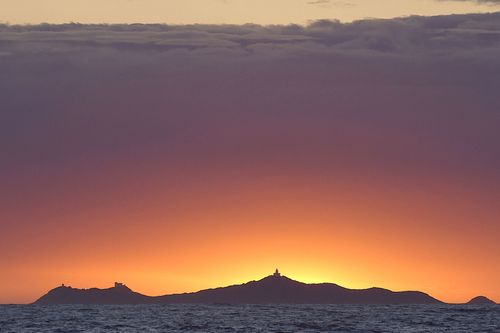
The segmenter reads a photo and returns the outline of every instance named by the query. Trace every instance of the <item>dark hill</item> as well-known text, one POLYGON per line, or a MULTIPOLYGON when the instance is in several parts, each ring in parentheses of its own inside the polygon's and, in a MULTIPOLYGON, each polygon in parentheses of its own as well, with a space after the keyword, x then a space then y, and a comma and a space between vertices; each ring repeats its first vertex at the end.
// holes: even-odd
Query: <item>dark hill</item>
POLYGON ((287 304, 412 304, 420 304, 439 303, 439 301, 424 293, 412 291, 406 292, 393 292, 385 289, 375 288, 360 290, 348 289, 331 283, 313 284, 307 284, 290 279, 284 276, 269 276, 261 280, 249 282, 245 284, 213 289, 204 290, 193 293, 163 296, 159 297, 162 303, 243 303, 252 304, 256 303, 287 304))
POLYGON ((442 302, 424 293, 416 291, 395 292, 380 288, 374 288, 358 290, 345 288, 332 283, 312 284, 307 284, 293 280, 275 273, 258 281, 252 281, 244 284, 205 290, 192 293, 178 294, 153 297, 147 296, 134 292, 122 284, 115 284, 115 288, 103 289, 76 289, 62 286, 52 290, 35 302, 37 304, 170 304, 189 303, 196 304, 209 303, 250 304, 434 304, 442 302))
POLYGON ((151 297, 134 292, 126 286, 116 282, 114 287, 106 289, 90 288, 92 289, 78 289, 62 285, 62 286, 53 289, 36 301, 35 304, 142 304, 151 303, 151 297))
POLYGON ((474 305, 495 305, 496 303, 488 298, 484 296, 478 296, 472 299, 468 302, 465 304, 474 305))

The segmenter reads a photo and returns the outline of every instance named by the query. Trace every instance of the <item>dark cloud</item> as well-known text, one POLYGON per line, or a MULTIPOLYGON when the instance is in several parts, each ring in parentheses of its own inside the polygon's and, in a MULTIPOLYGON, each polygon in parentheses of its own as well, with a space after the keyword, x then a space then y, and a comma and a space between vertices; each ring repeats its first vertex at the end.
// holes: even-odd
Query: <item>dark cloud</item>
POLYGON ((365 169, 376 174, 403 172, 420 176, 439 177, 456 173, 498 182, 500 127, 498 88, 500 84, 500 14, 477 14, 361 21, 345 24, 334 21, 318 21, 307 26, 211 25, 68 25, 0 26, 0 148, 5 178, 28 168, 48 167, 53 170, 78 161, 89 163, 122 156, 136 156, 141 163, 186 163, 203 166, 212 163, 222 169, 253 164, 279 169, 299 167, 334 174, 334 170, 365 169))
MULTIPOLYGON (((235 25, 195 25, 179 26, 157 25, 82 25, 78 24, 22 26, 0 26, 2 34, 0 42, 6 46, 23 48, 27 51, 60 53, 73 50, 100 50, 105 49, 151 51, 189 50, 195 53, 217 48, 217 52, 234 51, 247 56, 255 47, 270 46, 275 54, 281 50, 294 57, 303 46, 312 54, 329 54, 362 53, 387 50, 388 55, 399 55, 417 52, 428 55, 434 52, 465 51, 481 47, 477 50, 482 52, 487 45, 497 46, 500 27, 499 14, 473 14, 430 17, 415 17, 387 20, 365 20, 344 24, 334 21, 317 21, 305 27, 296 25, 283 26, 235 25), (459 49, 453 49, 453 43, 459 49)), ((3 49, 4 55, 13 49, 3 49)))

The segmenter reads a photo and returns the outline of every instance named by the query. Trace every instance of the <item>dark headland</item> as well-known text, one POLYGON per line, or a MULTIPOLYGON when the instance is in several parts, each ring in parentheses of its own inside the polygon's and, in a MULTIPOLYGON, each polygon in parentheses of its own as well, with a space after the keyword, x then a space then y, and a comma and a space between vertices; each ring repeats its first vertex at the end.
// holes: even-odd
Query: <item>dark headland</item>
POLYGON ((79 289, 68 287, 63 285, 52 290, 37 300, 34 304, 171 304, 212 304, 216 303, 235 304, 438 304, 443 303, 423 292, 415 291, 394 292, 383 288, 355 289, 348 289, 332 283, 308 284, 296 281, 280 274, 277 272, 258 281, 252 281, 239 285, 203 290, 197 292, 159 296, 147 296, 133 291, 121 283, 115 283, 114 287, 106 289, 79 289))

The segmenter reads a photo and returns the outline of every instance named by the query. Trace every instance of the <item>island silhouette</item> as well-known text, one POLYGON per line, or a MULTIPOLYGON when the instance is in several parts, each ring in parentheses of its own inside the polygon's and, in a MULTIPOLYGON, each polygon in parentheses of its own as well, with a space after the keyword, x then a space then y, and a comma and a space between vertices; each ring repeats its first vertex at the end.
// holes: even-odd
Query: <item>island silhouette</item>
POLYGON ((37 300, 34 304, 159 304, 298 304, 442 304, 443 302, 423 292, 417 291, 405 291, 397 292, 381 288, 357 289, 348 289, 333 283, 327 283, 309 284, 293 280, 281 274, 277 271, 273 274, 256 281, 252 281, 242 284, 203 290, 196 292, 158 296, 148 296, 133 291, 124 284, 116 282, 113 288, 101 289, 96 288, 86 289, 78 289, 63 285, 51 290, 37 300))
POLYGON ((484 296, 478 296, 472 299, 468 302, 465 304, 472 305, 495 305, 496 303, 490 299, 484 296))

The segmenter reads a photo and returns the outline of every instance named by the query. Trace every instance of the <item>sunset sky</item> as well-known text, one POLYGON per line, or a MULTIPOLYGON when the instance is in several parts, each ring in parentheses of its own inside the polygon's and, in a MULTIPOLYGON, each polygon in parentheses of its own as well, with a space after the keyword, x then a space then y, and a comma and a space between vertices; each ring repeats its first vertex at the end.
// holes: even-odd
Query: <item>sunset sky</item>
POLYGON ((388 18, 400 16, 454 14, 476 12, 490 12, 499 10, 498 0, 479 0, 475 1, 457 0, 298 0, 40 0, 0 0, 0 21, 17 24, 49 22, 54 23, 79 22, 84 23, 129 23, 133 22, 182 24, 201 23, 222 24, 226 23, 235 24, 253 23, 264 24, 273 24, 306 23, 312 20, 325 19, 337 19, 344 21, 368 18, 388 18))
POLYGON ((481 294, 500 302, 500 97, 500 15, 496 1, 367 0, 323 1, 275 0, 43 0, 0 0, 0 22, 16 24, 49 22, 124 23, 120 25, 52 25, 30 26, 0 25, 0 303, 27 303, 62 283, 80 288, 108 287, 117 280, 142 293, 156 295, 227 285, 264 277, 279 268, 285 276, 306 282, 334 282, 350 288, 382 287, 397 290, 422 290, 444 301, 462 302, 481 294), (157 22, 170 25, 128 25, 157 22), (412 14, 441 16, 406 17, 412 14))

